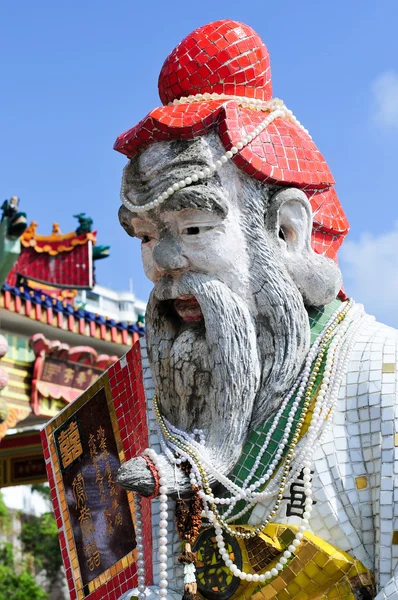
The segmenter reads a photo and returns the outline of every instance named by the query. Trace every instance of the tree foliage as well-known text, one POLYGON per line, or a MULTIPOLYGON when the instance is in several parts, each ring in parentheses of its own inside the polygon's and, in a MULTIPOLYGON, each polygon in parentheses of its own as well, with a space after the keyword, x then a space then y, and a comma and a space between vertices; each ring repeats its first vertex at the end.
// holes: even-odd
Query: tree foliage
POLYGON ((9 521, 9 514, 8 509, 5 503, 2 495, 0 491, 0 531, 6 529, 8 525, 9 521))
MULTIPOLYGON (((61 552, 59 546, 57 526, 52 512, 47 512, 39 516, 30 516, 22 515, 22 525, 20 537, 24 554, 25 565, 16 565, 11 543, 0 543, 0 600, 43 600, 48 598, 47 594, 39 587, 30 571, 26 566, 29 560, 31 565, 35 565, 36 570, 44 570, 51 586, 57 578, 62 562, 61 552)), ((11 526, 11 517, 0 492, 0 531, 7 532, 11 526)), ((50 491, 47 485, 37 484, 32 487, 32 491, 37 492, 44 500, 48 501, 50 509, 50 491)))
POLYGON ((31 517, 23 524, 20 538, 25 552, 33 556, 36 566, 40 569, 44 569, 50 582, 55 582, 62 563, 62 559, 59 546, 57 526, 54 517, 52 513, 45 513, 38 517, 31 517))
POLYGON ((48 596, 37 584, 31 574, 26 567, 18 574, 16 574, 14 557, 11 543, 7 542, 0 546, 0 600, 45 600, 48 596))

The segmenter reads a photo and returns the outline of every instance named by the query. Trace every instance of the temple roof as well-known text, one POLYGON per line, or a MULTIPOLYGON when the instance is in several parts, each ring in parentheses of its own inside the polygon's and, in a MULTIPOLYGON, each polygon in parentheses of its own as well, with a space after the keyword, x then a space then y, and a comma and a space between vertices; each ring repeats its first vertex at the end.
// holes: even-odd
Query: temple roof
MULTIPOLYGON (((131 345, 145 332, 141 322, 130 323, 113 319, 87 310, 83 307, 75 304, 75 299, 79 290, 91 290, 94 286, 94 261, 108 256, 109 246, 96 246, 96 232, 92 230, 93 220, 84 213, 73 215, 79 221, 75 231, 62 234, 59 223, 53 223, 50 235, 37 235, 38 222, 34 221, 19 235, 20 245, 20 253, 8 272, 6 281, 0 291, 0 307, 30 319, 39 323, 49 325, 72 333, 122 345, 131 345)), ((3 204, 3 211, 12 209, 10 201, 3 204)))
POLYGON ((66 329, 74 333, 109 341, 119 344, 129 345, 133 343, 134 334, 142 337, 146 331, 142 325, 116 321, 72 305, 52 297, 39 290, 33 289, 27 286, 11 286, 5 282, 0 297, 0 307, 25 316, 35 321, 44 322, 55 327, 66 329), (43 320, 43 312, 46 318, 43 320))

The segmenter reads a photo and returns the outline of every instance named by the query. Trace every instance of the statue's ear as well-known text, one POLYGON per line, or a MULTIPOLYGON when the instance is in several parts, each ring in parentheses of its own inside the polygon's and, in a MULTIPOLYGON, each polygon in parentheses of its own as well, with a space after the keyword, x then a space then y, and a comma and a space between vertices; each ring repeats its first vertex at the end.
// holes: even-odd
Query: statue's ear
POLYGON ((288 188, 275 193, 271 199, 267 219, 268 232, 274 239, 275 244, 279 246, 280 255, 288 272, 302 294, 305 305, 320 306, 328 303, 335 298, 342 284, 341 274, 337 265, 330 259, 315 253, 311 245, 312 222, 313 218, 311 206, 307 197, 301 190, 294 188, 288 188))
POLYGON ((311 252, 312 210, 306 195, 301 190, 294 188, 288 188, 275 193, 271 199, 268 215, 268 230, 278 238, 278 242, 281 248, 282 254, 296 254, 311 252))

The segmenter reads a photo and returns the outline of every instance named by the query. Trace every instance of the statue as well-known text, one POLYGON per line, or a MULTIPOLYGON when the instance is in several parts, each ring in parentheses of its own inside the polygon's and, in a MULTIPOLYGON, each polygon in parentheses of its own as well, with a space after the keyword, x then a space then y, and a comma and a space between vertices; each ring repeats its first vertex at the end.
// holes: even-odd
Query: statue
POLYGON ((3 212, 2 216, 2 220, 6 217, 11 218, 15 216, 17 214, 19 205, 19 199, 17 196, 13 196, 8 200, 4 200, 3 205, 2 203, 1 209, 3 212))
MULTIPOLYGON (((76 230, 76 235, 81 235, 87 233, 91 233, 93 224, 93 219, 89 217, 85 213, 81 213, 73 216, 78 219, 79 225, 76 230)), ((92 253, 93 259, 94 261, 109 257, 110 246, 96 244, 93 246, 92 253)), ((53 227, 53 234, 58 232, 56 232, 53 227)))
POLYGON ((7 225, 7 236, 12 240, 18 239, 27 228, 27 224, 26 213, 19 210, 19 198, 16 196, 12 196, 9 201, 5 199, 1 207, 2 213, 1 222, 6 221, 7 225))
POLYGON ((73 216, 78 219, 79 225, 76 230, 76 234, 79 235, 86 233, 90 233, 92 230, 93 221, 91 217, 87 217, 85 213, 80 213, 78 214, 73 216))
MULTIPOLYGON (((334 181, 324 159, 306 130, 281 100, 273 98, 268 50, 257 34, 245 24, 227 20, 209 24, 188 35, 166 59, 158 81, 162 105, 117 139, 115 148, 130 159, 123 173, 119 219, 127 234, 141 238, 144 270, 154 285, 146 312, 147 349, 156 392, 153 402, 161 451, 150 450, 120 467, 119 484, 135 492, 137 516, 140 512, 140 495, 153 496, 161 519, 153 528, 156 583, 160 597, 182 593, 187 600, 199 595, 210 600, 244 599, 398 599, 395 571, 398 557, 398 508, 395 490, 394 446, 398 444, 394 421, 397 402, 397 332, 366 315, 362 306, 345 297, 336 254, 349 228, 333 187, 334 181), (176 502, 176 524, 167 521, 176 502), (178 550, 178 534, 184 545, 178 550)), ((138 598, 146 598, 142 538, 138 525, 138 598)))

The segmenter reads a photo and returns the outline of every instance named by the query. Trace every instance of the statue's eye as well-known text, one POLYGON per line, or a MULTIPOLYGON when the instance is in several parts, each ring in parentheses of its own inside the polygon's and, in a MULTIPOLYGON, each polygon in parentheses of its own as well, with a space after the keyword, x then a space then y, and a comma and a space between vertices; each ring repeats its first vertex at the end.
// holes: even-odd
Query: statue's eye
POLYGON ((185 229, 184 232, 187 235, 198 235, 200 232, 200 228, 196 226, 192 226, 185 229))
POLYGON ((192 236, 196 236, 200 234, 203 234, 215 228, 211 225, 200 224, 199 226, 188 226, 183 228, 181 233, 183 234, 181 235, 192 236))

